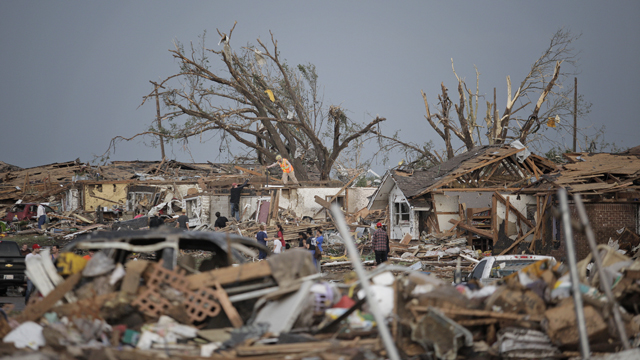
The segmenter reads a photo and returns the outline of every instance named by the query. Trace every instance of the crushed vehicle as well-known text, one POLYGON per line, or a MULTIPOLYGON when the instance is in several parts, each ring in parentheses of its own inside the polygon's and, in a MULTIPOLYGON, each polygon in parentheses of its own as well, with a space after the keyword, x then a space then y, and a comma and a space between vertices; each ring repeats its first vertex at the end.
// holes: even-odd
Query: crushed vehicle
POLYGON ((25 257, 21 255, 19 247, 17 243, 13 241, 0 240, 0 296, 4 296, 9 288, 21 286, 26 282, 25 273, 25 257))
MULTIPOLYGON (((5 217, 0 220, 2 220, 9 223, 13 221, 33 220, 37 220, 37 209, 39 204, 35 203, 19 203, 21 204, 16 204, 10 208, 5 217)), ((56 213, 50 206, 44 205, 46 213, 56 213)))
POLYGON ((538 261, 547 259, 552 260, 555 264, 555 258, 550 256, 534 255, 504 255, 500 256, 492 256, 486 257, 476 264, 476 265, 466 278, 463 275, 463 281, 468 281, 474 279, 483 284, 490 284, 500 279, 518 271, 527 266, 538 261))
POLYGON ((154 260, 162 262, 164 267, 171 270, 176 268, 182 250, 198 250, 211 252, 211 257, 199 263, 200 271, 207 270, 229 266, 233 263, 241 264, 247 261, 245 254, 250 257, 257 256, 257 251, 261 250, 270 253, 269 249, 253 240, 233 234, 210 232, 183 231, 176 228, 162 227, 156 229, 137 231, 130 230, 120 231, 100 231, 79 236, 63 248, 61 252, 72 252, 77 249, 84 250, 104 250, 108 257, 118 263, 124 264, 133 253, 151 253, 154 260))

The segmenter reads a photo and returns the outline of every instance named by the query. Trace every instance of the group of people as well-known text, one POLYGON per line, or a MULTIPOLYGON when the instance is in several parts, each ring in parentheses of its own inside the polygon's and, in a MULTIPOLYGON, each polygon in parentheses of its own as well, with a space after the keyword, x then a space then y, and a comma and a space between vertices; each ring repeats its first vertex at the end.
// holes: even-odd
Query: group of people
MULTIPOLYGON (((30 251, 27 244, 23 244, 20 250, 21 254, 25 256, 25 261, 33 257, 41 257, 40 252, 42 247, 38 244, 33 244, 30 251)), ((29 299, 35 288, 35 287, 31 279, 27 278, 27 288, 25 292, 25 304, 28 303, 29 299)), ((59 246, 55 244, 51 246, 50 254, 51 260, 55 262, 59 255, 59 246)))
MULTIPOLYGON (((324 241, 323 230, 319 227, 315 229, 309 228, 305 231, 298 233, 298 248, 304 248, 311 253, 315 267, 319 267, 319 262, 322 258, 323 250, 322 245, 324 241)), ((378 221, 376 228, 371 237, 371 245, 375 255, 376 265, 386 262, 388 258, 388 254, 390 250, 389 237, 382 224, 378 221)), ((283 248, 289 248, 289 245, 285 243, 283 234, 284 232, 282 226, 278 224, 278 231, 276 237, 273 238, 273 253, 281 253, 283 248)), ((267 247, 268 237, 265 225, 261 224, 256 235, 257 242, 267 247)), ((261 250, 259 254, 259 259, 265 259, 267 254, 261 250)))
MULTIPOLYGON (((322 257, 323 251, 322 245, 324 241, 323 230, 320 228, 313 229, 309 227, 306 232, 298 232, 298 247, 305 249, 311 253, 313 258, 314 266, 319 267, 319 261, 322 257)), ((260 224, 258 233, 256 235, 257 242, 268 248, 268 241, 273 241, 272 252, 276 254, 283 252, 285 249, 289 249, 290 245, 285 243, 284 236, 284 232, 283 228, 280 224, 276 224, 278 229, 277 234, 274 238, 270 239, 269 238, 264 224, 260 224)), ((265 259, 267 254, 263 251, 259 251, 259 259, 265 259)))

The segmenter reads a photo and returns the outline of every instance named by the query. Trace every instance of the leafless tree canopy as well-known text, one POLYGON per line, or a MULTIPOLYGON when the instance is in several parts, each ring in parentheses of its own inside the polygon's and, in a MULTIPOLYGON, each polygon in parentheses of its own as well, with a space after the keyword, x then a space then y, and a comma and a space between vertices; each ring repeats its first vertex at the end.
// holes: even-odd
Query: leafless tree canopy
MULTIPOLYGON (((445 148, 439 153, 435 150, 432 142, 421 145, 401 141, 397 136, 391 137, 378 134, 380 141, 385 141, 385 149, 397 148, 405 152, 413 164, 424 165, 436 164, 456 155, 456 148, 466 151, 483 144, 499 144, 516 140, 535 146, 540 142, 547 139, 544 134, 545 126, 553 126, 556 131, 568 133, 572 132, 574 78, 576 74, 577 54, 573 46, 579 35, 574 35, 568 30, 560 29, 551 38, 548 46, 531 66, 529 71, 520 82, 517 89, 512 89, 511 76, 506 76, 507 104, 501 115, 491 98, 481 94, 479 85, 480 73, 476 68, 476 89, 469 89, 465 80, 459 77, 452 63, 452 70, 457 80, 457 100, 450 97, 449 92, 444 83, 440 84, 440 93, 434 107, 429 102, 425 93, 421 91, 425 107, 427 122, 444 142, 445 148), (478 106, 481 96, 486 106, 486 112, 482 120, 478 106), (562 119, 559 123, 555 119, 562 119)), ((577 116, 582 117, 589 112, 590 104, 579 98, 577 116)))
MULTIPOLYGON (((350 120, 339 106, 328 106, 324 104, 315 67, 310 64, 291 67, 280 56, 277 42, 272 33, 269 46, 257 38, 257 45, 240 46, 233 43, 234 25, 227 34, 217 31, 221 38, 217 49, 210 49, 205 46, 205 34, 200 37, 198 44, 191 43, 188 47, 178 43, 169 51, 179 64, 179 72, 154 85, 160 88, 166 112, 163 117, 163 127, 154 122, 148 134, 162 135, 169 140, 187 139, 211 133, 220 140, 220 150, 232 155, 233 149, 229 145, 233 142, 240 143, 245 151, 243 155, 252 154, 262 163, 273 162, 278 154, 290 159, 300 180, 307 180, 306 164, 315 166, 323 179, 327 179, 338 156, 354 140, 370 132, 373 127, 386 119, 377 117, 367 124, 358 124, 350 120)), ((155 96, 152 92, 145 99, 155 96)))

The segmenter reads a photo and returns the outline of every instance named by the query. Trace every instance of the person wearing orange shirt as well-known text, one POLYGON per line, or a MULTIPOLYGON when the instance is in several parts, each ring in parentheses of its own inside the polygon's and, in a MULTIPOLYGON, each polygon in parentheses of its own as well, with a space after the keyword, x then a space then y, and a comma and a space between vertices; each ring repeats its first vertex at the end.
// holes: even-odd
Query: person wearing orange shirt
POLYGON ((296 185, 300 185, 295 175, 294 169, 290 162, 286 159, 280 155, 276 155, 276 162, 266 167, 269 168, 279 165, 283 171, 282 180, 285 185, 288 183, 288 179, 291 179, 296 185))

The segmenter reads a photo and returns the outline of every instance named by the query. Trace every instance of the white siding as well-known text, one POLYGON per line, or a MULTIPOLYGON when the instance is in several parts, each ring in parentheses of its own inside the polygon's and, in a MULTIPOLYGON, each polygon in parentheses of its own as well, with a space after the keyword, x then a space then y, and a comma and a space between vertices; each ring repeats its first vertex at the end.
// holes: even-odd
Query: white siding
POLYGON ((389 231, 390 235, 390 239, 399 240, 403 238, 405 234, 410 233, 415 238, 417 232, 415 214, 413 211, 409 210, 409 219, 397 221, 396 218, 396 204, 405 204, 410 209, 407 201, 401 190, 396 186, 394 186, 389 195, 389 211, 390 227, 389 231))

